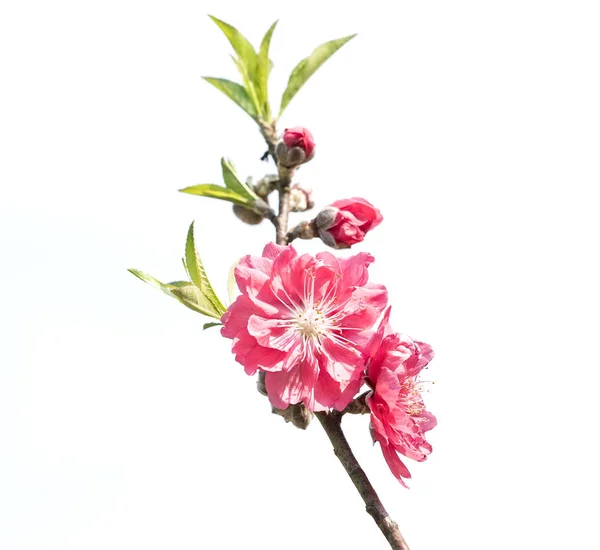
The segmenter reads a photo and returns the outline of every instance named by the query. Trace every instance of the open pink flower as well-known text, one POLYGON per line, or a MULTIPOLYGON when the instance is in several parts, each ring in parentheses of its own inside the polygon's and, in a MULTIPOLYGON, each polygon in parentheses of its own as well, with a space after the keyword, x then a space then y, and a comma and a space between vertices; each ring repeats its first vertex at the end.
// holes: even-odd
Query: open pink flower
POLYGON ((418 380, 419 373, 427 365, 434 355, 432 348, 427 344, 414 341, 408 336, 392 332, 389 322, 390 308, 388 308, 376 333, 369 344, 367 351, 370 358, 367 370, 367 381, 374 391, 366 398, 371 411, 371 424, 374 441, 379 442, 385 459, 395 477, 406 487, 403 478, 411 478, 410 472, 397 454, 419 461, 424 461, 433 449, 425 438, 425 432, 435 427, 437 422, 435 416, 426 410, 420 393, 422 384, 418 380))
POLYGON ((383 218, 379 210, 363 198, 356 197, 349 199, 343 199, 334 202, 319 213, 316 219, 316 224, 319 234, 324 243, 334 248, 347 248, 352 245, 363 241, 366 233, 380 224, 383 218))
POLYGON ((299 256, 292 246, 283 247, 272 243, 266 246, 261 257, 245 256, 235 269, 236 282, 242 293, 222 317, 222 336, 233 339, 233 351, 248 375, 264 370, 266 388, 271 404, 283 410, 289 405, 303 402, 310 410, 343 409, 358 391, 365 366, 366 347, 373 333, 371 329, 387 304, 387 292, 384 286, 368 283, 367 267, 375 259, 365 252, 348 258, 337 258, 326 251, 313 256, 306 254, 299 256))

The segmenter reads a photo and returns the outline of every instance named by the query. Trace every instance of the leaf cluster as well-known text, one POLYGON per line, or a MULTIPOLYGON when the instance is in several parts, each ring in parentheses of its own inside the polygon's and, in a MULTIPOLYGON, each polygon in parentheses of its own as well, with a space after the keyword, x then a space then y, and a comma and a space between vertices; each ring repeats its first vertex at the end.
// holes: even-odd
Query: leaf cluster
MULTIPOLYGON (((209 77, 203 78, 222 92, 233 101, 258 123, 262 122, 269 123, 273 122, 268 90, 268 81, 273 64, 269 57, 269 51, 272 36, 278 21, 274 22, 266 32, 257 52, 245 36, 234 27, 214 17, 210 16, 225 35, 233 48, 236 55, 233 60, 242 78, 242 84, 221 78, 209 77)), ((322 64, 356 34, 348 36, 326 42, 317 47, 309 56, 300 61, 292 71, 289 78, 287 86, 282 96, 278 115, 278 119, 297 93, 322 64)))

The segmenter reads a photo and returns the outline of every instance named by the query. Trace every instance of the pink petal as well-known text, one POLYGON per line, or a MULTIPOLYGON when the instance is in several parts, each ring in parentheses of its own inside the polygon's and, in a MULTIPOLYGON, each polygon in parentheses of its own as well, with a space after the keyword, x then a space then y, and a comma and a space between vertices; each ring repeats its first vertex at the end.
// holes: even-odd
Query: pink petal
POLYGON ((252 365, 254 371, 259 370, 272 372, 282 370, 284 359, 288 356, 286 352, 275 349, 268 348, 258 345, 256 345, 245 357, 246 364, 252 365))
POLYGON ((355 255, 345 258, 340 258, 341 274, 345 285, 350 286, 363 286, 367 284, 368 280, 368 266, 375 260, 373 256, 365 252, 361 252, 355 255))
POLYGON ((271 260, 275 260, 280 253, 285 250, 286 246, 280 245, 273 242, 269 242, 263 249, 262 257, 267 258, 271 260))
POLYGON ((277 408, 284 409, 289 405, 300 403, 306 399, 310 401, 317 378, 318 374, 318 365, 316 360, 309 355, 303 360, 298 360, 291 369, 285 372, 267 372, 265 376, 265 382, 267 391, 271 404, 277 408))
POLYGON ((385 459, 392 473, 404 487, 408 488, 403 479, 403 478, 410 479, 411 475, 409 471, 392 447, 388 445, 381 445, 381 449, 385 459))
POLYGON ((398 377, 395 373, 384 367, 381 370, 378 378, 376 382, 376 386, 374 391, 374 395, 379 397, 384 402, 387 404, 389 410, 392 411, 396 408, 396 405, 401 388, 398 377))
POLYGON ((255 307, 246 295, 239 295, 236 299, 221 318, 223 325, 221 329, 221 335, 227 338, 234 338, 239 331, 246 329, 249 317, 255 313, 255 307))
POLYGON ((301 337, 299 333, 290 329, 286 326, 281 326, 282 321, 278 319, 266 319, 257 315, 252 315, 248 321, 248 332, 255 337, 258 343, 262 346, 288 352, 300 345, 301 337))
POLYGON ((323 348, 328 358, 326 369, 329 374, 337 381, 347 381, 359 378, 364 369, 364 362, 361 353, 344 342, 332 337, 323 340, 322 344, 323 348))

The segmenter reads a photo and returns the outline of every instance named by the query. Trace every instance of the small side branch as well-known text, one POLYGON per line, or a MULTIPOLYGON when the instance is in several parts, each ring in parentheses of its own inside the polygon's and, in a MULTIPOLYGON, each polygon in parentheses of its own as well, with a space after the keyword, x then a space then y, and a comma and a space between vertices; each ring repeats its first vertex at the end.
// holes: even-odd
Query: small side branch
POLYGON ((409 550, 408 546, 400 532, 398 526, 390 517, 365 473, 355 457, 341 427, 341 414, 335 411, 330 413, 318 411, 315 415, 323 427, 333 446, 335 454, 344 467, 366 505, 366 510, 372 517, 393 550, 409 550))

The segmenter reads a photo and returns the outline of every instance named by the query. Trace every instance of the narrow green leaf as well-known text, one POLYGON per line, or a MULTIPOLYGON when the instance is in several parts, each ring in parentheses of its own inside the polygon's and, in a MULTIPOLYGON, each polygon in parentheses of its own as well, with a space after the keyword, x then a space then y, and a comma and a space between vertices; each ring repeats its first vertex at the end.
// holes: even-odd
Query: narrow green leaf
POLYGON ((194 235, 194 222, 192 222, 189 228, 186 240, 185 255, 185 265, 191 280, 195 285, 201 289, 203 289, 203 283, 200 271, 204 272, 201 260, 195 248, 194 235))
POLYGON ((193 186, 187 187, 178 191, 189 194, 214 198, 227 201, 247 207, 252 208, 253 201, 244 196, 242 196, 230 189, 214 184, 201 184, 193 186))
POLYGON ((259 51, 257 69, 257 77, 258 97, 260 104, 263 108, 263 112, 268 122, 271 118, 271 114, 268 96, 268 80, 272 64, 272 63, 269 59, 269 52, 271 39, 278 21, 275 21, 268 30, 262 40, 259 51))
POLYGON ((356 34, 329 41, 319 46, 313 51, 311 55, 299 62, 292 72, 289 79, 287 87, 283 95, 279 115, 280 116, 297 92, 325 61, 331 57, 335 52, 356 35, 356 34))
MULTIPOLYGON (((172 281, 174 282, 167 283, 165 286, 169 287, 169 289, 172 287, 183 287, 188 285, 191 283, 188 281, 172 281)), ((186 267, 186 273, 187 271, 187 267, 185 266, 183 267, 186 267)))
POLYGON ((222 325, 222 323, 220 322, 208 322, 210 323, 205 323, 203 326, 203 330, 205 330, 209 328, 222 325))
POLYGON ((259 117, 255 106, 244 86, 234 82, 225 79, 209 77, 202 77, 207 81, 225 94, 255 120, 259 117))
POLYGON ((241 182, 237 176, 235 170, 231 161, 223 157, 221 161, 222 170, 224 182, 227 188, 239 195, 245 198, 252 203, 260 197, 247 185, 241 182))
POLYGON ((234 27, 220 20, 213 16, 209 16, 222 31, 229 41, 238 57, 233 59, 244 81, 244 86, 252 102, 259 117, 263 115, 262 108, 258 99, 257 86, 258 56, 254 48, 248 40, 234 27))
POLYGON ((263 116, 263 110, 261 106, 260 102, 258 98, 257 88, 256 84, 253 79, 250 75, 246 66, 238 59, 232 56, 233 61, 241 75, 244 83, 244 87, 259 117, 262 118, 263 116))
POLYGON ((239 262, 238 259, 231 267, 229 272, 228 281, 228 290, 229 304, 233 303, 235 297, 236 285, 237 287, 235 276, 235 269, 239 262))
POLYGON ((217 311, 222 315, 227 310, 214 291, 206 273, 200 257, 197 252, 194 239, 194 221, 189 228, 186 241, 185 256, 185 263, 189 275, 192 281, 211 302, 217 311))
POLYGON ((131 268, 127 270, 141 280, 162 291, 171 296, 172 296, 170 290, 169 286, 159 281, 153 277, 141 271, 131 268))
POLYGON ((202 314, 216 319, 220 319, 222 315, 215 307, 209 298, 195 285, 191 283, 186 284, 188 285, 184 285, 170 288, 171 295, 180 301, 184 305, 189 308, 202 314))
POLYGON ((221 313, 210 300, 203 294, 201 290, 191 283, 186 281, 176 281, 166 284, 162 283, 153 277, 136 269, 131 268, 127 270, 143 281, 160 290, 171 297, 176 299, 191 309, 209 317, 220 319, 225 310, 224 305, 221 313))
POLYGON ((254 82, 256 78, 257 62, 257 54, 250 42, 234 27, 210 15, 209 16, 222 31, 228 39, 234 50, 237 54, 241 63, 245 66, 248 76, 254 82))

